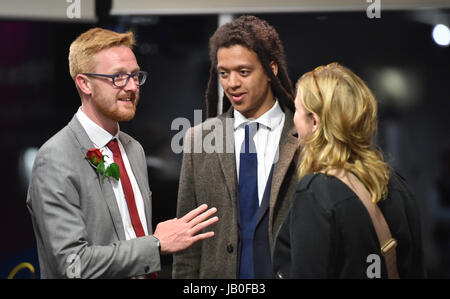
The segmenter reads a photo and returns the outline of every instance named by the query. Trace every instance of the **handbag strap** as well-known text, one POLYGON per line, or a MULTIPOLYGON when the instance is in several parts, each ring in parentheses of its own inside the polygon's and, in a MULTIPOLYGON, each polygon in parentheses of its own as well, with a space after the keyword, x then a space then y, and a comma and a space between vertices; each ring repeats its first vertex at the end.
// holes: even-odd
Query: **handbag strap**
POLYGON ((369 214, 375 229, 379 242, 381 246, 381 252, 384 257, 387 269, 389 279, 398 279, 399 277, 397 268, 396 255, 396 249, 397 243, 396 239, 392 237, 389 227, 382 213, 377 204, 375 204, 368 198, 363 196, 361 197, 358 196, 366 208, 369 214))
POLYGON ((382 213, 377 204, 374 204, 371 200, 370 194, 361 182, 356 176, 349 172, 333 169, 327 172, 339 179, 349 187, 358 197, 364 205, 369 214, 376 232, 379 243, 382 247, 380 249, 385 261, 389 279, 398 279, 399 277, 396 259, 396 249, 397 243, 396 239, 392 237, 389 227, 382 213))

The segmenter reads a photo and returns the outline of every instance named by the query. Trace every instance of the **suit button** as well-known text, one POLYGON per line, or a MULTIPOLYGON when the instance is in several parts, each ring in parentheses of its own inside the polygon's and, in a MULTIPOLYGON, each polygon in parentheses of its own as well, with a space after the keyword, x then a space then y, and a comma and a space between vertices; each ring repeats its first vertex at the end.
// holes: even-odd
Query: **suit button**
POLYGON ((232 244, 228 244, 227 247, 227 251, 228 253, 232 253, 234 249, 233 245, 232 244))
POLYGON ((146 272, 144 273, 149 273, 150 269, 149 265, 148 267, 147 265, 144 270, 146 272))

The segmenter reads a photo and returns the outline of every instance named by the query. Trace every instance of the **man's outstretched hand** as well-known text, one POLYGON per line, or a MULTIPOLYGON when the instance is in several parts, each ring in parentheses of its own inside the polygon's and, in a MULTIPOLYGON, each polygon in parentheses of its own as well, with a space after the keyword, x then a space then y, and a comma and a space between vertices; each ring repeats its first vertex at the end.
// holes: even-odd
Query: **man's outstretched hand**
POLYGON ((161 254, 171 254, 186 249, 198 241, 215 236, 214 232, 198 233, 212 224, 218 221, 218 217, 217 216, 210 218, 217 210, 215 207, 207 210, 208 206, 204 204, 189 212, 181 218, 176 218, 162 222, 157 225, 153 236, 159 239, 161 248, 161 254))

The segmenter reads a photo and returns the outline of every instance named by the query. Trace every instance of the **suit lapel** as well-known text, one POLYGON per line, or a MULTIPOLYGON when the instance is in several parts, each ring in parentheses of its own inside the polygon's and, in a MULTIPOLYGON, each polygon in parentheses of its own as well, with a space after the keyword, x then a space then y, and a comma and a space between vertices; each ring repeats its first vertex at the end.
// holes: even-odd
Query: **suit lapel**
MULTIPOLYGON (((237 183, 236 160, 234 150, 234 139, 233 122, 234 122, 232 113, 233 109, 231 108, 224 114, 217 116, 222 123, 224 130, 222 136, 223 140, 222 144, 224 148, 222 153, 217 153, 220 165, 225 178, 225 181, 233 204, 235 204, 237 200, 237 183), (232 147, 232 152, 228 152, 227 149, 231 150, 232 147)), ((216 136, 216 138, 220 138, 220 136, 216 136)))
POLYGON ((73 131, 74 135, 78 142, 80 146, 80 154, 85 163, 87 167, 96 173, 98 178, 99 183, 99 187, 102 195, 107 204, 114 227, 118 237, 121 241, 125 239, 125 235, 122 220, 113 190, 109 179, 105 179, 103 183, 102 182, 100 175, 95 172, 95 170, 85 158, 86 154, 89 149, 94 148, 94 146, 78 119, 75 115, 69 123, 68 126, 73 131))
POLYGON ((110 178, 105 178, 104 183, 101 182, 101 178, 99 176, 99 180, 103 195, 104 198, 108 206, 113 223, 117 234, 120 240, 126 240, 125 231, 123 225, 123 223, 117 203, 116 199, 111 182, 110 183, 110 178))
POLYGON ((133 143, 130 137, 120 131, 119 138, 124 148, 132 170, 134 176, 136 180, 143 199, 146 220, 148 233, 151 234, 152 232, 151 217, 151 200, 149 195, 151 193, 148 189, 148 181, 145 175, 145 172, 147 165, 145 160, 140 159, 140 153, 134 148, 133 143))
POLYGON ((279 157, 277 162, 274 166, 272 184, 270 198, 270 210, 273 211, 280 189, 285 177, 286 173, 290 166, 294 156, 298 148, 298 141, 295 135, 296 134, 296 130, 293 124, 292 116, 292 112, 286 109, 285 116, 285 121, 282 133, 279 144, 279 157))

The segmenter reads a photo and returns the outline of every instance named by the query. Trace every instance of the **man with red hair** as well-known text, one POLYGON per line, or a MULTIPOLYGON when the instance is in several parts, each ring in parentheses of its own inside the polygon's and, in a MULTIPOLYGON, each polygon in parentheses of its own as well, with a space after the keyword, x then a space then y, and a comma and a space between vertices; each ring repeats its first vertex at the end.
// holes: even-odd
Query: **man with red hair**
POLYGON ((50 139, 41 147, 34 163, 27 201, 27 205, 32 217, 37 244, 41 274, 42 278, 104 278, 155 277, 154 273, 160 270, 160 255, 173 253, 183 250, 199 240, 212 237, 214 232, 199 233, 217 220, 217 216, 210 218, 215 212, 215 208, 207 209, 207 205, 200 205, 182 217, 159 223, 152 234, 151 193, 149 189, 145 155, 142 146, 133 138, 120 130, 118 122, 131 120, 134 116, 139 99, 139 87, 146 82, 147 74, 140 69, 132 49, 134 38, 131 32, 122 34, 99 28, 94 28, 80 35, 70 46, 69 61, 70 72, 81 99, 81 106, 69 124, 50 139))

